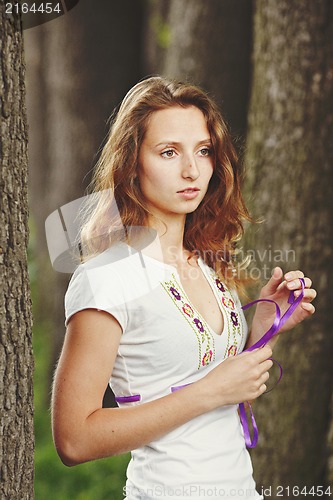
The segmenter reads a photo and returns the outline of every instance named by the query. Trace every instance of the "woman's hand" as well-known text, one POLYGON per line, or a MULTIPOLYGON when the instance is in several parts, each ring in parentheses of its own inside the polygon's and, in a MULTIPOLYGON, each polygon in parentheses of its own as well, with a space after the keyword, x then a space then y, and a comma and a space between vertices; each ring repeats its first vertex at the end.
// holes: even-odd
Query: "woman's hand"
MULTIPOLYGON (((294 292, 295 299, 299 296, 302 288, 300 278, 304 278, 305 284, 304 295, 300 303, 293 313, 279 331, 279 333, 292 329, 299 323, 313 314, 315 309, 312 303, 317 294, 315 290, 311 288, 312 282, 310 278, 304 276, 303 271, 293 271, 287 272, 284 276, 281 267, 276 267, 273 272, 272 277, 262 289, 259 298, 273 300, 279 305, 282 316, 289 307, 288 300, 291 291, 294 292)), ((260 339, 263 334, 272 326, 275 318, 276 310, 273 304, 263 302, 257 304, 256 311, 253 320, 250 338, 249 337, 248 347, 260 339)))
POLYGON ((236 404, 255 399, 265 392, 267 388, 266 383, 269 377, 268 370, 272 367, 273 363, 270 358, 272 354, 272 349, 267 345, 262 348, 253 350, 252 352, 245 352, 235 356, 231 356, 226 359, 199 381, 195 383, 203 386, 203 390, 207 403, 211 405, 210 410, 220 406, 236 404))

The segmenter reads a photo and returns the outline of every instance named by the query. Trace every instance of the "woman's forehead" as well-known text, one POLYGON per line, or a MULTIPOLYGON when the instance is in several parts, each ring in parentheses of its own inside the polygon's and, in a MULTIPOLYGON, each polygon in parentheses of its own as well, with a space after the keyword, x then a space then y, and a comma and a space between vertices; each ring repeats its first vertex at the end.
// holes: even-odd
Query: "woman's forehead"
POLYGON ((192 137, 196 137, 198 141, 202 140, 209 139, 210 135, 208 129, 205 116, 201 110, 194 106, 183 107, 179 106, 172 106, 174 107, 167 108, 153 112, 148 122, 146 130, 145 138, 150 141, 157 141, 161 138, 162 141, 168 140, 168 142, 177 142, 190 136, 192 137))

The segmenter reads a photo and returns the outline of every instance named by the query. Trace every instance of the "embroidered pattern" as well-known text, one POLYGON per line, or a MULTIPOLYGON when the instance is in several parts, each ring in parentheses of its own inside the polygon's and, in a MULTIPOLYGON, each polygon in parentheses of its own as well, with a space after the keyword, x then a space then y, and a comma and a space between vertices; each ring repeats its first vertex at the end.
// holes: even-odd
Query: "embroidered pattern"
POLYGON ((237 346, 233 345, 231 346, 230 346, 227 352, 227 356, 229 357, 230 356, 235 356, 237 353, 237 346))
POLYGON ((161 284, 163 287, 190 325, 196 336, 198 343, 198 352, 199 356, 198 365, 198 369, 211 363, 215 358, 215 348, 214 339, 207 324, 204 320, 194 309, 189 303, 188 299, 180 284, 177 280, 175 275, 172 273, 172 279, 161 284))
POLYGON ((239 346, 243 339, 244 329, 242 323, 242 318, 235 306, 235 300, 230 291, 219 279, 214 271, 210 269, 211 278, 215 283, 221 302, 224 307, 228 319, 227 324, 227 345, 225 351, 225 357, 234 356, 237 354, 239 346))

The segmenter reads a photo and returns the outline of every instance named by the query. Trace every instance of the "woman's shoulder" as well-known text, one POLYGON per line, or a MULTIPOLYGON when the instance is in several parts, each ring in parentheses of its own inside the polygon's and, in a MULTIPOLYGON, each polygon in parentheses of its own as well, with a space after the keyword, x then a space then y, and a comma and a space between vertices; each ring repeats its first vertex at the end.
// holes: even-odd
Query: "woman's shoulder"
POLYGON ((95 275, 112 272, 116 273, 118 269, 124 268, 125 260, 127 265, 129 256, 130 258, 130 253, 126 244, 122 243, 116 243, 105 250, 93 255, 86 256, 83 261, 77 266, 72 275, 72 280, 83 274, 95 275))
POLYGON ((154 289, 167 272, 164 268, 160 269, 153 260, 147 258, 139 251, 122 242, 118 242, 102 252, 89 258, 84 262, 78 265, 73 274, 69 283, 69 288, 79 288, 89 286, 94 290, 102 290, 106 289, 110 292, 115 289, 131 295, 131 290, 136 289, 142 293, 142 288, 146 289, 145 294, 153 287, 154 289))
POLYGON ((115 269, 122 261, 130 256, 129 248, 126 244, 121 242, 117 242, 103 251, 100 252, 91 256, 88 256, 84 262, 77 267, 87 271, 101 267, 114 265, 115 269))
POLYGON ((89 257, 78 265, 71 276, 68 286, 68 291, 72 289, 81 288, 88 284, 96 286, 97 284, 100 285, 107 281, 111 284, 118 280, 119 273, 117 272, 120 266, 121 261, 127 256, 124 248, 117 244, 99 253, 89 257))
POLYGON ((122 281, 122 276, 119 271, 119 263, 123 261, 125 257, 124 250, 115 245, 114 246, 91 258, 80 264, 75 270, 70 280, 65 296, 65 304, 66 324, 71 316, 76 312, 85 309, 90 308, 102 310, 112 313, 123 327, 125 323, 126 298, 124 295, 124 289, 122 281))

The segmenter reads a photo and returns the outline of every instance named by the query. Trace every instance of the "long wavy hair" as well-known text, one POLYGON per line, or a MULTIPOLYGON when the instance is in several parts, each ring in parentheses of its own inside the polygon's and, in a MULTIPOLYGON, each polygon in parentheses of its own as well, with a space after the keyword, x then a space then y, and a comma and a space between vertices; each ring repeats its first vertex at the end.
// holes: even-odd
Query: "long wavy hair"
POLYGON ((196 210, 186 216, 183 245, 192 255, 199 255, 224 280, 239 285, 240 278, 231 265, 236 251, 236 244, 243 234, 243 221, 251 219, 243 200, 240 188, 240 165, 227 126, 214 102, 203 90, 191 84, 155 76, 141 81, 131 89, 125 97, 112 123, 108 137, 96 166, 90 188, 92 192, 84 211, 80 239, 86 259, 105 250, 116 241, 123 240, 128 241, 130 228, 148 226, 149 212, 137 178, 139 152, 151 115, 156 111, 178 106, 185 107, 194 106, 201 110, 205 117, 212 144, 212 150, 214 166, 206 195, 196 210))

